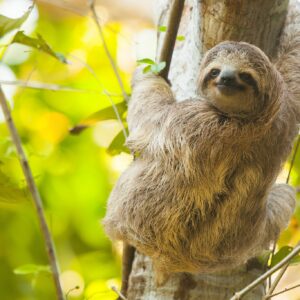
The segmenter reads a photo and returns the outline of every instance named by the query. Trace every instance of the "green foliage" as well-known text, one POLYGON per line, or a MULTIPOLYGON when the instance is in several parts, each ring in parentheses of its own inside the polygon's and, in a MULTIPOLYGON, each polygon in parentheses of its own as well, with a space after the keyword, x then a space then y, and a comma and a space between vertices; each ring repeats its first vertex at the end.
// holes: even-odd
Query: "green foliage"
POLYGON ((139 64, 146 64, 151 65, 156 63, 151 59, 147 58, 143 58, 145 59, 141 59, 136 62, 139 64))
POLYGON ((166 26, 159 26, 158 29, 160 32, 166 32, 167 28, 166 26))
MULTIPOLYGON (((61 91, 36 90, 19 88, 13 97, 12 114, 23 143, 34 177, 42 197, 49 226, 57 249, 62 275, 71 271, 81 278, 81 282, 68 275, 72 285, 67 291, 78 285, 82 290, 80 296, 73 297, 71 292, 68 299, 115 299, 116 295, 110 288, 108 282, 114 279, 119 285, 120 269, 119 252, 113 249, 101 226, 101 220, 104 216, 106 203, 110 190, 120 171, 112 168, 112 157, 106 153, 106 148, 97 144, 95 140, 96 127, 77 136, 69 135, 69 129, 82 120, 91 126, 95 122, 116 118, 106 94, 96 93, 77 93, 61 91)), ((122 100, 120 89, 95 28, 87 24, 88 18, 72 16, 54 6, 39 5, 39 21, 35 32, 42 33, 35 39, 20 31, 13 37, 12 43, 19 43, 32 47, 38 51, 30 51, 28 59, 21 64, 8 66, 19 80, 50 83, 87 90, 99 90, 104 88, 113 94, 113 99, 123 120, 126 112, 126 105, 122 100), (68 58, 68 64, 60 63, 67 61, 56 52, 73 53, 68 58)), ((30 200, 20 165, 13 146, 10 140, 6 125, 2 120, 0 124, 0 224, 2 229, 0 235, 0 276, 0 299, 51 300, 56 299, 52 278, 48 271, 48 261, 34 208, 30 200)), ((120 28, 120 24, 110 23, 108 27, 104 27, 104 33, 112 55, 116 58, 118 37, 120 28)), ((126 88, 129 89, 129 74, 121 71, 121 76, 126 88)), ((105 136, 107 132, 101 131, 99 136, 105 136)), ((115 132, 120 131, 117 126, 115 132)))
POLYGON ((24 15, 19 18, 15 19, 9 18, 5 16, 1 15, 0 16, 0 37, 4 36, 4 35, 13 30, 18 28, 25 22, 32 10, 33 6, 28 9, 28 10, 24 15))
POLYGON ((151 71, 154 74, 158 75, 166 66, 166 62, 161 62, 157 63, 152 60, 148 58, 144 58, 137 61, 138 64, 144 64, 146 65, 143 70, 143 73, 147 73, 151 71))
POLYGON ((71 133, 76 134, 80 133, 80 132, 89 127, 92 126, 101 121, 116 119, 117 121, 118 117, 117 114, 119 114, 120 118, 124 120, 123 116, 127 109, 127 105, 125 101, 122 102, 117 104, 100 110, 96 112, 91 114, 91 115, 79 122, 79 124, 74 127, 70 130, 71 133))
POLYGON ((51 273, 51 270, 49 265, 41 265, 29 264, 25 264, 27 265, 23 265, 13 270, 16 275, 26 275, 31 274, 36 275, 41 272, 46 272, 51 273))
MULTIPOLYGON (((167 27, 165 26, 159 26, 158 29, 159 32, 165 32, 167 31, 167 27)), ((178 35, 176 38, 177 41, 184 41, 185 39, 186 38, 182 35, 178 35)))
MULTIPOLYGON (((289 254, 293 249, 293 247, 287 246, 282 246, 278 251, 273 257, 270 266, 272 267, 276 265, 277 264, 289 254)), ((300 255, 296 255, 291 261, 290 259, 290 265, 300 264, 300 255)))
MULTIPOLYGON (((118 286, 120 282, 120 267, 119 246, 111 244, 105 234, 101 225, 109 193, 118 176, 131 158, 125 144, 125 138, 118 122, 112 121, 113 130, 99 128, 109 120, 116 120, 116 115, 107 96, 101 93, 77 93, 62 91, 35 90, 19 88, 12 98, 12 114, 23 143, 34 177, 42 197, 48 222, 56 246, 62 273, 72 283, 65 293, 78 286, 83 291, 77 296, 73 296, 73 292, 69 293, 68 300, 105 299, 115 299, 116 295, 110 288, 111 283, 118 286), (92 127, 78 136, 70 135, 70 128, 81 128, 92 127), (105 147, 100 143, 107 135, 110 139, 105 147), (99 122, 104 122, 97 126, 93 126, 99 122)), ((125 126, 126 106, 116 79, 95 26, 86 18, 72 14, 57 7, 44 5, 38 2, 39 21, 35 32, 41 33, 36 39, 18 31, 11 42, 29 46, 38 51, 29 51, 29 57, 21 64, 7 65, 19 80, 52 83, 59 85, 88 90, 104 89, 110 92, 125 126), (57 51, 66 53, 66 57, 60 55, 57 51)), ((0 299, 36 300, 55 300, 53 282, 49 273, 48 261, 34 208, 30 200, 18 159, 10 139, 6 125, 2 119, 0 123, 0 224, 1 228, 0 239, 0 299)), ((107 43, 113 57, 117 61, 122 53, 119 41, 123 34, 122 24, 109 22, 103 28, 107 43)), ((292 244, 299 239, 300 208, 284 235, 281 245, 292 244)), ((0 15, 0 33, 3 35, 23 24, 30 12, 29 10, 20 18, 14 20, 0 15)), ((158 74, 165 66, 165 62, 157 63, 150 59, 146 58, 138 62, 144 65, 144 72, 152 72, 158 74)), ((300 186, 300 156, 298 154, 292 174, 293 185, 300 186)), ((130 89, 130 71, 120 70, 126 90, 130 89)), ((278 263, 288 252, 282 250, 275 254, 274 261, 278 263)), ((163 26, 159 30, 163 33, 167 28, 163 26)), ((6 51, 12 50, 10 45, 6 51)))
POLYGON ((61 62, 63 63, 67 63, 66 59, 62 54, 54 52, 51 48, 46 42, 40 34, 37 34, 37 38, 33 38, 26 35, 25 35, 23 31, 18 31, 14 37, 11 43, 18 43, 24 45, 29 46, 38 50, 46 53, 57 59, 61 62))
POLYGON ((184 41, 185 39, 186 38, 182 35, 180 35, 176 37, 176 40, 179 41, 184 41))
MULTIPOLYGON (((130 154, 130 153, 129 149, 125 146, 125 138, 123 130, 121 130, 115 137, 109 146, 107 150, 107 152, 111 155, 117 155, 123 152, 130 154)), ((127 130, 127 129, 128 128, 124 129, 127 130)))
POLYGON ((9 177, 2 172, 0 170, 0 202, 2 202, 8 204, 16 204, 21 203, 25 201, 28 201, 29 199, 28 191, 24 189, 21 188, 12 182, 11 181, 9 177))

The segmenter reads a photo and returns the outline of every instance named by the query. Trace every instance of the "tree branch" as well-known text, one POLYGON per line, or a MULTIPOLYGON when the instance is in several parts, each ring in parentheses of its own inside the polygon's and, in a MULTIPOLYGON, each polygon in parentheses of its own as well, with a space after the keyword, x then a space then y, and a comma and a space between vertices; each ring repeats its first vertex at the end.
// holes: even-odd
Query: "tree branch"
POLYGON ((273 283, 271 285, 264 299, 268 299, 271 298, 272 294, 277 286, 279 282, 283 276, 289 266, 289 263, 287 263, 280 271, 278 275, 275 279, 273 283))
MULTIPOLYGON (((289 266, 289 263, 287 263, 282 269, 277 276, 274 281, 265 297, 265 299, 271 298, 270 297, 274 291, 278 284, 281 279, 285 273, 289 266)), ((295 149, 295 154, 297 151, 297 149, 295 149)), ((297 246, 300 246, 300 244, 299 242, 297 246)))
POLYGON ((174 0, 171 9, 169 17, 167 26, 167 30, 164 38, 159 60, 161 62, 166 62, 166 67, 161 71, 159 75, 163 77, 166 80, 168 80, 168 75, 170 67, 175 44, 181 18, 184 6, 184 4, 185 0, 174 0))
POLYGON ((276 296, 284 293, 294 289, 300 287, 300 284, 298 284, 289 288, 285 288, 284 290, 280 291, 277 293, 273 294, 269 296, 266 296, 265 298, 266 300, 276 296))
POLYGON ((56 295, 58 300, 64 300, 64 295, 60 284, 59 277, 59 271, 58 262, 56 257, 54 244, 47 224, 45 215, 44 213, 42 201, 34 180, 30 167, 23 149, 21 143, 21 141, 14 123, 4 94, 0 85, 0 102, 5 118, 8 127, 14 144, 16 148, 24 175, 30 192, 32 196, 33 201, 37 214, 41 230, 43 236, 45 241, 45 245, 51 269, 56 291, 56 295))
POLYGON ((289 263, 291 259, 300 253, 300 244, 298 244, 289 254, 276 265, 272 268, 259 277, 250 284, 243 289, 238 292, 234 293, 236 294, 229 300, 239 300, 243 296, 249 292, 258 285, 263 282, 270 276, 275 272, 285 265, 289 263))

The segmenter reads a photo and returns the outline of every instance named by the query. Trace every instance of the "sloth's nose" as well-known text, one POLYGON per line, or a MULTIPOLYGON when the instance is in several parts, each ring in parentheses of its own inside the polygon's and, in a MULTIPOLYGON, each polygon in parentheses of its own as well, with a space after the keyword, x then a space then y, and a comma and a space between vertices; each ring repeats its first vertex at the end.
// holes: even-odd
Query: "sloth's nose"
POLYGON ((235 83, 236 79, 236 74, 235 70, 229 69, 224 69, 226 70, 222 70, 219 77, 220 84, 227 85, 231 85, 235 83))

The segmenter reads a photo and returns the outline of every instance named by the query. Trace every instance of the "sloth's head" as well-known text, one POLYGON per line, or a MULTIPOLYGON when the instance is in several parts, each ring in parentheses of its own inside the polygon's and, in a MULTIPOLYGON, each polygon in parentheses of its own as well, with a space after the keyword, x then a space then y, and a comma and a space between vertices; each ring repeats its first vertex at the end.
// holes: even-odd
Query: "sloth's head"
POLYGON ((269 89, 276 89, 276 84, 279 80, 279 75, 273 67, 267 56, 258 48, 247 43, 241 42, 223 42, 213 48, 204 56, 200 70, 200 74, 198 86, 200 95, 220 111, 228 115, 244 117, 253 116, 263 110, 270 102, 274 91, 269 89))

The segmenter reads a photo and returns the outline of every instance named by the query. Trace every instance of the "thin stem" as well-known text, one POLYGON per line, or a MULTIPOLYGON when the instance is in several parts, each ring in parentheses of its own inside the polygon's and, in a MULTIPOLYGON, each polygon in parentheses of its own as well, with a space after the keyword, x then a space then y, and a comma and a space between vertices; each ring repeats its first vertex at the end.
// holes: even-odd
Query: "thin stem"
MULTIPOLYGON (((274 257, 276 248, 277 241, 278 240, 274 241, 274 243, 272 247, 272 250, 270 254, 269 260, 269 264, 271 264, 273 257, 274 257)), ((268 287, 270 290, 270 288, 272 284, 272 277, 271 275, 268 279, 268 287)), ((270 269, 270 265, 268 265, 268 269, 270 269)))
POLYGON ((124 98, 127 102, 129 101, 129 97, 125 90, 124 85, 121 79, 118 69, 114 60, 108 48, 103 32, 102 28, 99 21, 97 13, 95 7, 95 2, 94 0, 90 0, 89 3, 93 18, 98 29, 104 48, 106 54, 109 60, 121 90, 124 98))
POLYGON ((127 135, 126 129, 123 122, 119 112, 115 103, 112 98, 110 93, 107 91, 106 90, 102 84, 93 68, 87 63, 76 57, 77 56, 72 55, 72 57, 81 63, 88 71, 94 78, 102 89, 103 89, 103 94, 107 96, 108 99, 111 104, 118 121, 122 128, 122 131, 125 139, 127 139, 128 136, 127 135))
POLYGON ((47 224, 42 202, 40 195, 35 183, 29 164, 24 151, 22 147, 21 141, 14 123, 4 94, 0 85, 0 102, 5 118, 8 127, 14 144, 16 148, 24 175, 30 192, 32 196, 33 201, 37 214, 41 231, 43 235, 45 241, 45 245, 51 269, 56 291, 56 295, 58 300, 64 300, 64 295, 60 284, 59 277, 59 271, 58 262, 56 257, 54 244, 47 224))
POLYGON ((300 253, 300 244, 298 244, 289 254, 276 265, 272 268, 259 277, 243 289, 238 292, 234 293, 236 294, 229 300, 236 300, 241 299, 241 297, 248 293, 258 285, 263 282, 270 276, 275 272, 285 265, 289 263, 289 261, 299 253, 300 253))
POLYGON ((81 89, 65 86, 49 83, 44 83, 32 81, 15 80, 15 81, 0 80, 0 84, 3 85, 13 85, 26 88, 42 90, 56 91, 73 92, 82 93, 101 94, 108 94, 112 97, 122 97, 122 95, 120 94, 112 94, 109 92, 105 90, 102 91, 89 89, 81 89))
POLYGON ((269 289, 267 295, 266 293, 265 299, 271 298, 270 297, 274 291, 278 284, 281 279, 289 266, 289 263, 285 265, 280 271, 278 275, 275 279, 273 283, 269 289))
POLYGON ((276 296, 284 293, 294 289, 300 287, 300 284, 298 284, 294 286, 289 288, 285 288, 284 290, 280 291, 279 292, 266 297, 265 299, 269 299, 276 296))
MULTIPOLYGON (((267 298, 270 297, 274 291, 278 284, 281 279, 285 273, 289 266, 289 263, 287 263, 284 267, 279 273, 275 279, 273 283, 268 291, 267 296, 266 294, 265 299, 269 299, 267 298)), ((299 242, 297 246, 300 246, 300 244, 299 242)))
POLYGON ((119 291, 118 290, 115 286, 112 286, 111 288, 114 292, 118 294, 119 298, 119 299, 126 300, 128 299, 119 291))

